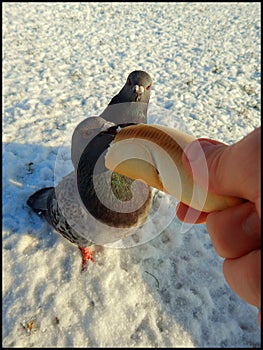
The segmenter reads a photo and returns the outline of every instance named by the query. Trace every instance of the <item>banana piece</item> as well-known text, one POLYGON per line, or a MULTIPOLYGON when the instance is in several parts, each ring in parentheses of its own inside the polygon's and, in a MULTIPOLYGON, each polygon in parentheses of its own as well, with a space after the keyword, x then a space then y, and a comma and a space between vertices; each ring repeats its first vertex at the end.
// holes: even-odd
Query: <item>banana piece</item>
POLYGON ((110 146, 105 157, 105 164, 108 169, 126 176, 132 179, 144 181, 149 185, 167 193, 175 197, 180 201, 193 208, 206 213, 227 208, 243 202, 243 199, 234 197, 218 195, 208 191, 208 169, 204 159, 204 173, 207 179, 207 188, 201 187, 194 181, 194 172, 191 174, 184 168, 181 160, 183 151, 188 144, 195 140, 194 137, 180 131, 160 125, 137 124, 120 129, 110 146))

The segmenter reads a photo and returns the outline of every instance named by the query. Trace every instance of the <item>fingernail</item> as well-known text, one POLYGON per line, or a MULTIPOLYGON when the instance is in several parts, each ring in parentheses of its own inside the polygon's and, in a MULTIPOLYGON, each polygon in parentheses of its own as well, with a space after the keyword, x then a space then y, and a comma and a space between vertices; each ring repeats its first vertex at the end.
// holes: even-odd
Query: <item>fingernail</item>
POLYGON ((189 161, 194 162, 192 161, 197 161, 202 158, 203 158, 206 151, 211 148, 214 147, 214 144, 208 141, 204 140, 199 140, 201 141, 194 142, 189 145, 185 150, 185 153, 189 161))
POLYGON ((253 210, 247 217, 244 221, 243 224, 243 228, 245 232, 249 235, 254 235, 254 234, 259 232, 259 218, 257 212, 253 210))

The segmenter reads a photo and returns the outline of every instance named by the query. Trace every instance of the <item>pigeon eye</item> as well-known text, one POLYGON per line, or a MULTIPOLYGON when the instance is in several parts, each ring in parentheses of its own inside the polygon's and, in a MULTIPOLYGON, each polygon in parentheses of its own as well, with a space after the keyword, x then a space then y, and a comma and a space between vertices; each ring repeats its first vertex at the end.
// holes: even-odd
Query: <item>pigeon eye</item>
POLYGON ((128 85, 132 85, 131 79, 128 77, 127 81, 128 85))
POLYGON ((151 86, 151 84, 147 86, 146 85, 146 90, 149 90, 151 86))

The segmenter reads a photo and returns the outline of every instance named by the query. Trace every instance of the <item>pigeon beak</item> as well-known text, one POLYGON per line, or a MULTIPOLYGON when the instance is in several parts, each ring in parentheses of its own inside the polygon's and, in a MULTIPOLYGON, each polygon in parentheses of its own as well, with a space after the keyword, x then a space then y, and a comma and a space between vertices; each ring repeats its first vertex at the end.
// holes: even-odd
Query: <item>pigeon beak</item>
POLYGON ((145 90, 143 86, 135 85, 134 88, 134 93, 136 93, 136 101, 140 101, 141 97, 141 96, 144 92, 144 90, 145 90))

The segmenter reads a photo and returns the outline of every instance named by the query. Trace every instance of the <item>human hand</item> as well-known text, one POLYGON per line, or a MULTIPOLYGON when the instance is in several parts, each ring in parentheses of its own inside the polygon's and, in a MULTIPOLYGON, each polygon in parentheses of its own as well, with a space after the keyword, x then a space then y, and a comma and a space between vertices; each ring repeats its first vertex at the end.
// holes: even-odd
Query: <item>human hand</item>
MULTIPOLYGON (((226 280, 232 289, 245 301, 259 308, 260 304, 260 256, 261 252, 260 221, 260 140, 261 128, 258 128, 237 143, 230 146, 208 139, 200 139, 192 143, 186 148, 182 160, 185 168, 194 172, 196 180, 202 185, 202 158, 206 158, 209 176, 209 191, 222 195, 234 196, 244 198, 247 202, 216 212, 210 213, 198 212, 180 202, 177 208, 177 216, 182 221, 197 223, 205 222, 213 244, 218 254, 225 259, 223 265, 223 270, 226 280), (196 147, 199 142, 203 151, 200 155, 200 146, 196 147)), ((259 311, 259 325, 261 315, 259 311)))

